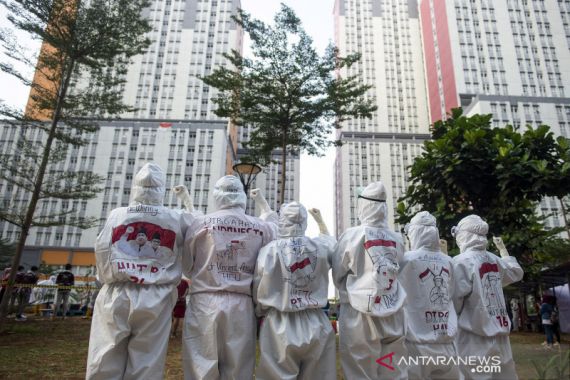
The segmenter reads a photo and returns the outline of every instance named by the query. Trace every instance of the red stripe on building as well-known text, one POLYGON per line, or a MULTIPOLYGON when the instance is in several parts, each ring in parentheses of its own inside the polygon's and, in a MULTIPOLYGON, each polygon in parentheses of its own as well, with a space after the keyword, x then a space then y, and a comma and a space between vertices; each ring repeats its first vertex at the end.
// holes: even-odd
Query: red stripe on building
POLYGON ((446 4, 445 0, 423 0, 420 5, 420 12, 424 54, 426 75, 430 114, 430 122, 433 123, 446 117, 442 112, 442 103, 445 103, 445 111, 448 112, 459 105, 458 96, 456 88, 455 76, 446 10, 446 4), (436 40, 438 45, 440 69, 441 71, 443 94, 443 100, 439 93, 438 74, 435 44, 436 40), (430 10, 430 2, 433 2, 434 14, 435 36, 435 41, 433 36, 434 32, 432 25, 432 18, 430 10))
POLYGON ((446 0, 433 0, 437 36, 440 59, 440 63, 442 78, 444 101, 445 99, 445 111, 450 112, 452 108, 455 108, 459 106, 458 97, 455 80, 455 74, 452 56, 452 50, 450 41, 448 21, 446 11, 446 0))
POLYGON ((422 33, 424 54, 426 77, 430 114, 430 122, 432 123, 442 118, 441 109, 441 100, 439 96, 435 44, 434 43, 430 9, 430 0, 423 0, 420 5, 420 13, 422 33))

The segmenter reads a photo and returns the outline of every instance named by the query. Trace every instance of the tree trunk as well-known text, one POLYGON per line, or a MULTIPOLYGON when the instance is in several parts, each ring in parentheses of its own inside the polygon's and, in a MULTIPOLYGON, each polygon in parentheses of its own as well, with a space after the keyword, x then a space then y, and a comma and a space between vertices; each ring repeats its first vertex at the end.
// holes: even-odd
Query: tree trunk
POLYGON ((12 292, 14 282, 25 244, 33 219, 33 218, 42 187, 45 174, 49 160, 51 148, 61 114, 62 104, 68 89, 74 66, 74 62, 69 62, 63 73, 63 79, 57 94, 56 103, 53 113, 50 128, 44 149, 41 162, 34 183, 34 189, 29 203, 24 221, 21 226, 21 230, 14 257, 12 263, 12 270, 9 277, 8 282, 0 307, 0 332, 3 332, 5 318, 7 314, 10 296, 12 292))
POLYGON ((565 206, 563 200, 563 198, 558 198, 560 203, 561 209, 561 211, 563 218, 567 234, 568 234, 568 238, 570 239, 570 226, 568 225, 568 221, 567 219, 565 206))
POLYGON ((282 147, 282 154, 281 173, 281 177, 280 192, 278 200, 278 205, 280 206, 284 203, 284 199, 286 184, 286 179, 287 157, 287 129, 283 130, 282 147))

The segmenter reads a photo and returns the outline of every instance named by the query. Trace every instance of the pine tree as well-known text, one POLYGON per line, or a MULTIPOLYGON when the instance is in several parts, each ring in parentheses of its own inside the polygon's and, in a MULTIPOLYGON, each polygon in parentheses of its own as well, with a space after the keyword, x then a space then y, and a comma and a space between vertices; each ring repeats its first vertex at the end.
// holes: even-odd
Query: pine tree
MULTIPOLYGON (((31 227, 68 225, 83 228, 92 226, 95 220, 78 215, 78 210, 70 209, 52 213, 37 208, 41 200, 84 200, 94 198, 99 191, 98 185, 102 179, 91 172, 74 167, 63 169, 63 162, 88 142, 89 135, 98 130, 97 120, 132 111, 131 107, 123 103, 121 87, 125 80, 128 65, 132 57, 143 52, 151 42, 144 35, 152 29, 140 12, 150 4, 147 0, 0 0, 0 4, 7 10, 12 29, 1 31, 0 40, 7 57, 0 63, 0 70, 15 77, 30 88, 29 101, 24 111, 0 103, 0 116, 17 131, 17 143, 0 156, 0 178, 6 180, 13 189, 12 198, 5 201, 0 211, 0 219, 20 227, 12 267, 18 266, 31 227), (39 54, 30 55, 25 47, 20 46, 12 31, 25 32, 33 39, 43 41, 39 54), (34 80, 29 80, 25 74, 26 70, 35 70, 34 80)), ((0 309, 0 328, 8 306, 5 296, 0 309)), ((9 280, 9 287, 14 282, 15 270, 9 280)))
POLYGON ((340 128, 342 122, 350 118, 371 117, 376 108, 374 100, 365 96, 371 86, 364 85, 358 76, 340 77, 338 73, 340 69, 350 67, 360 59, 359 54, 341 57, 337 48, 330 44, 324 55, 320 57, 313 46, 313 41, 302 28, 301 22, 292 9, 282 4, 280 12, 275 15, 273 27, 253 18, 241 10, 234 19, 248 34, 252 42, 252 58, 244 58, 238 50, 224 55, 234 67, 230 69, 220 65, 209 75, 201 79, 207 84, 218 89, 218 96, 212 100, 217 106, 216 115, 230 118, 237 126, 251 126, 252 130, 248 141, 243 144, 250 151, 246 160, 263 164, 271 163, 273 151, 281 150, 281 187, 278 202, 283 203, 285 188, 287 154, 304 151, 312 155, 320 155, 326 147, 341 143, 330 138, 333 128, 340 128))

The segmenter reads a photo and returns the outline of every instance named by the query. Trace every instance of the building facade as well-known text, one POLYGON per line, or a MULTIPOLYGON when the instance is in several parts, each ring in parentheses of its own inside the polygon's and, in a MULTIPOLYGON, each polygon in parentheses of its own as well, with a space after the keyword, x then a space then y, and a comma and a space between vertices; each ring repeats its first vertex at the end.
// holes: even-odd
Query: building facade
MULTIPOLYGON (((451 108, 462 106, 467 116, 476 113, 493 115, 493 124, 498 127, 509 124, 518 127, 548 125, 556 135, 570 138, 570 0, 509 0, 497 2, 485 0, 421 0, 419 6, 428 90, 430 122, 440 120, 451 108)), ((544 215, 553 214, 546 221, 546 227, 564 226, 559 199, 545 198, 540 202, 540 210, 544 215)))
POLYGON ((224 66, 229 64, 223 54, 232 50, 242 51, 243 41, 243 32, 231 18, 241 6, 240 0, 201 0, 163 1, 153 0, 150 7, 142 12, 151 22, 153 29, 148 36, 152 42, 146 53, 135 57, 127 75, 124 91, 124 101, 138 109, 135 113, 123 115, 129 118, 153 119, 200 120, 220 120, 214 113, 215 105, 209 100, 216 95, 216 90, 204 84, 198 77, 208 75, 218 66, 224 66))
POLYGON ((393 227, 394 213, 398 198, 406 191, 408 180, 407 167, 420 152, 423 141, 429 137, 429 123, 418 10, 416 1, 410 0, 367 1, 351 0, 336 0, 334 9, 335 39, 342 55, 361 53, 361 60, 340 75, 360 75, 365 83, 373 86, 368 95, 376 100, 378 108, 372 119, 347 121, 336 136, 343 141, 343 146, 337 149, 335 168, 335 189, 336 230, 337 236, 347 228, 358 224, 356 205, 358 188, 380 179, 385 185, 388 193, 389 220, 393 227))
MULTIPOLYGON (((361 74, 365 82, 374 86, 369 95, 377 99, 378 109, 373 119, 345 123, 339 136, 345 145, 337 150, 336 173, 336 193, 337 233, 358 223, 356 216, 356 188, 379 179, 387 185, 389 211, 394 210, 396 200, 407 188, 406 168, 421 151, 420 142, 429 137, 429 125, 445 117, 452 108, 461 106, 467 115, 478 113, 493 115, 493 124, 498 127, 511 124, 516 127, 549 125, 556 135, 570 137, 570 64, 570 0, 510 0, 496 2, 485 0, 409 0, 373 1, 337 0, 335 4, 335 38, 342 54, 357 52, 362 53, 362 59, 348 74, 361 74)), ((551 216, 546 221, 546 227, 558 227, 564 224, 559 199, 545 198, 540 204, 540 213, 551 216)))
MULTIPOLYGON (((42 200, 37 207, 39 211, 75 210, 79 215, 95 217, 98 221, 95 227, 85 230, 67 226, 31 229, 22 263, 36 265, 42 262, 55 266, 69 263, 83 267, 94 265, 93 244, 111 209, 128 204, 133 176, 147 162, 156 162, 167 172, 167 187, 166 206, 181 207, 170 190, 175 185, 184 184, 188 187, 196 209, 205 212, 213 211, 212 191, 215 181, 223 175, 232 173, 231 166, 239 157, 236 150, 247 135, 247 129, 232 129, 226 119, 221 119, 214 114, 215 106, 210 99, 216 95, 215 90, 204 84, 198 77, 207 75, 218 66, 229 64, 222 54, 232 50, 242 51, 244 33, 231 18, 240 6, 240 0, 200 0, 162 1, 155 0, 142 12, 151 22, 153 30, 147 35, 152 42, 145 54, 134 57, 126 75, 126 82, 122 89, 124 102, 137 108, 135 112, 123 115, 121 119, 100 122, 100 130, 89 137, 89 143, 83 147, 69 150, 66 160, 58 165, 58 170, 88 170, 103 176, 102 192, 94 199, 88 201, 42 200), (236 145, 228 144, 233 134, 236 145)), ((280 182, 277 165, 271 165, 258 176, 256 186, 261 187, 271 205, 275 208, 275 190, 280 182)), ((21 131, 14 125, 0 124, 0 151, 5 153, 13 149, 21 131)), ((293 159, 289 164, 291 182, 287 184, 286 199, 299 199, 299 159, 293 159)), ((0 196, 3 202, 27 202, 27 197, 5 181, 0 183, 0 196)), ((14 242, 19 235, 18 227, 0 221, 0 237, 14 242)), ((88 77, 76 78, 73 91, 80 91, 85 86, 93 86, 88 77)), ((32 138, 40 141, 46 137, 39 129, 32 138)))
MULTIPOLYGON (((42 262, 57 265, 68 263, 68 256, 74 258, 74 252, 92 252, 96 236, 102 227, 109 212, 114 208, 127 205, 129 201, 133 176, 146 162, 156 162, 167 172, 165 205, 174 208, 182 207, 170 189, 182 183, 187 186, 193 199, 195 208, 203 212, 213 209, 212 189, 216 180, 225 174, 226 137, 227 121, 186 120, 163 122, 139 119, 124 119, 114 121, 102 122, 99 131, 90 136, 88 145, 78 148, 69 148, 67 158, 54 168, 62 171, 85 170, 98 174, 104 178, 100 186, 103 190, 95 199, 81 201, 77 200, 44 199, 39 202, 37 212, 47 212, 75 210, 79 216, 95 217, 99 221, 95 227, 85 230, 68 226, 37 228, 32 229, 27 241, 28 261, 42 262)), ((21 132, 17 125, 0 124, 0 150, 2 154, 8 153, 16 144, 21 132)), ((6 181, 0 181, 0 192, 3 203, 16 204, 28 201, 27 195, 6 181)), ((19 236, 18 228, 6 222, 0 222, 1 237, 14 242, 19 236)), ((45 137, 43 131, 37 130, 29 138, 41 141, 45 137)))

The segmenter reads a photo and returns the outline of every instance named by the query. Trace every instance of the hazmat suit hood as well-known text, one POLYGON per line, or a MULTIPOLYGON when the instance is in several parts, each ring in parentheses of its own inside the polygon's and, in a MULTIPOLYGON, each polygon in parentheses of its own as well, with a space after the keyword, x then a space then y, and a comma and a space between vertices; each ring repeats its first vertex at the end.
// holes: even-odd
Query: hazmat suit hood
POLYGON ((279 215, 279 238, 304 236, 307 226, 307 210, 303 205, 297 202, 293 202, 282 205, 279 215))
POLYGON ((439 233, 436 224, 436 218, 427 211, 421 211, 414 216, 406 227, 406 231, 410 242, 411 250, 417 250, 423 248, 432 251, 440 251, 439 242, 439 233))
POLYGON ((366 225, 376 227, 383 228, 387 227, 386 216, 387 218, 386 190, 382 182, 378 181, 368 185, 358 197, 358 217, 362 225, 366 225))
POLYGON ((247 197, 244 191, 241 181, 236 177, 232 175, 228 175, 219 179, 215 184, 213 193, 216 210, 226 209, 239 207, 245 210, 246 206, 247 197))
POLYGON ((452 233, 455 237, 456 241, 461 253, 462 253, 468 250, 486 250, 488 241, 487 242, 488 225, 482 218, 476 215, 469 215, 461 220, 456 227, 452 227, 452 233))
POLYGON ((162 206, 165 194, 165 187, 166 177, 164 172, 161 167, 153 163, 146 163, 135 176, 132 188, 131 195, 130 205, 136 205, 141 204, 145 205, 162 206))

